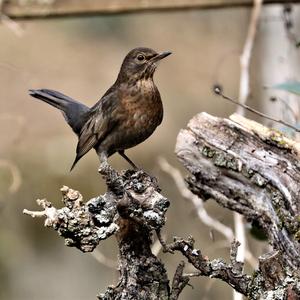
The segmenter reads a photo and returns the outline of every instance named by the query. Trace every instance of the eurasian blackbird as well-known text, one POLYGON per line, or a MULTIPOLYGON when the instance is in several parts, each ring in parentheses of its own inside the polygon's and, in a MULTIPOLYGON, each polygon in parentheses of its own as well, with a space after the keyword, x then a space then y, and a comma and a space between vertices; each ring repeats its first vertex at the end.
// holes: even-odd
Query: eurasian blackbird
POLYGON ((59 109, 63 114, 67 122, 73 130, 78 135, 78 142, 76 152, 76 157, 71 168, 71 171, 76 164, 90 149, 94 148, 98 155, 101 163, 100 170, 108 166, 107 158, 117 152, 130 163, 132 167, 137 168, 135 164, 125 155, 125 149, 133 147, 147 139, 161 123, 163 118, 163 108, 160 94, 153 80, 153 75, 160 60, 171 54, 171 52, 165 52, 159 53, 149 48, 144 48, 140 47, 132 50, 127 54, 122 64, 116 81, 96 104, 90 108, 83 104, 57 91, 46 89, 30 90, 30 95, 47 103, 59 109))

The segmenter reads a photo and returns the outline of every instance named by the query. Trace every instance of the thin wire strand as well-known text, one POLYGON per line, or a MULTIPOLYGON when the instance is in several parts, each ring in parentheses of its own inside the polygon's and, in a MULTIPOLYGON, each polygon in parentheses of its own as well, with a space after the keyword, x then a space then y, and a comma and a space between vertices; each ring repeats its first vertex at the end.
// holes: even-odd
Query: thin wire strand
POLYGON ((277 119, 263 113, 245 104, 240 103, 237 101, 223 94, 220 88, 219 87, 215 87, 214 90, 215 94, 221 96, 222 98, 227 100, 237 105, 242 107, 247 110, 256 114, 264 118, 280 124, 281 124, 294 130, 297 132, 300 132, 300 129, 280 119, 277 119))

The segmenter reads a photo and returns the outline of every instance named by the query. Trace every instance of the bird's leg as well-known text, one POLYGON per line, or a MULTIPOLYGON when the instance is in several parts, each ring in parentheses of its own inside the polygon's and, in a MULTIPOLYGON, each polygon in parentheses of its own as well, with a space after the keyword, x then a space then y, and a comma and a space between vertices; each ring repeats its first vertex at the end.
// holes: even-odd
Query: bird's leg
POLYGON ((108 164, 108 156, 106 152, 104 151, 98 151, 97 153, 99 157, 100 161, 100 165, 98 171, 106 181, 106 184, 109 190, 116 192, 114 193, 122 194, 124 190, 123 183, 121 175, 108 164))
POLYGON ((121 150, 117 152, 132 166, 134 170, 138 170, 139 168, 131 161, 127 155, 126 155, 124 150, 121 150))
POLYGON ((117 152, 132 166, 135 171, 139 171, 139 170, 141 171, 149 177, 150 177, 152 181, 157 181, 155 177, 152 176, 142 169, 138 167, 131 161, 127 155, 126 155, 124 150, 121 150, 117 152))
POLYGON ((108 157, 106 153, 107 152, 102 152, 98 153, 98 154, 100 162, 100 166, 99 167, 98 172, 103 175, 106 175, 111 168, 109 164, 108 163, 108 157))

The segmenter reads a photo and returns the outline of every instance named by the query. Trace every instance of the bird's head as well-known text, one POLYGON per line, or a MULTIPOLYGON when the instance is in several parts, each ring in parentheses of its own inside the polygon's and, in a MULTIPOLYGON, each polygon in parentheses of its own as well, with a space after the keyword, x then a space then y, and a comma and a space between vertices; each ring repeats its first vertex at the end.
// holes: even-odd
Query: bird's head
POLYGON ((135 80, 152 78, 157 66, 159 61, 164 58, 171 54, 171 52, 166 52, 158 53, 152 49, 148 48, 144 48, 140 47, 141 48, 136 48, 130 51, 126 56, 122 64, 119 75, 119 79, 123 81, 135 80))

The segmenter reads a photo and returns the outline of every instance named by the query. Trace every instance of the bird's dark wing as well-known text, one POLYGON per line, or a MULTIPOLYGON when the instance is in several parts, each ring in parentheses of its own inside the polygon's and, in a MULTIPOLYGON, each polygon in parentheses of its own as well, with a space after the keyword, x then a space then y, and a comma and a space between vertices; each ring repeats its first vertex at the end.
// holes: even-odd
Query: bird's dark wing
POLYGON ((116 115, 118 109, 120 108, 118 104, 119 103, 119 99, 116 92, 112 92, 112 93, 103 98, 91 109, 90 114, 87 121, 82 128, 80 133, 76 151, 76 157, 71 169, 72 170, 75 165, 81 157, 98 144, 100 144, 105 138, 113 129, 118 123, 118 119, 113 117, 116 115))

